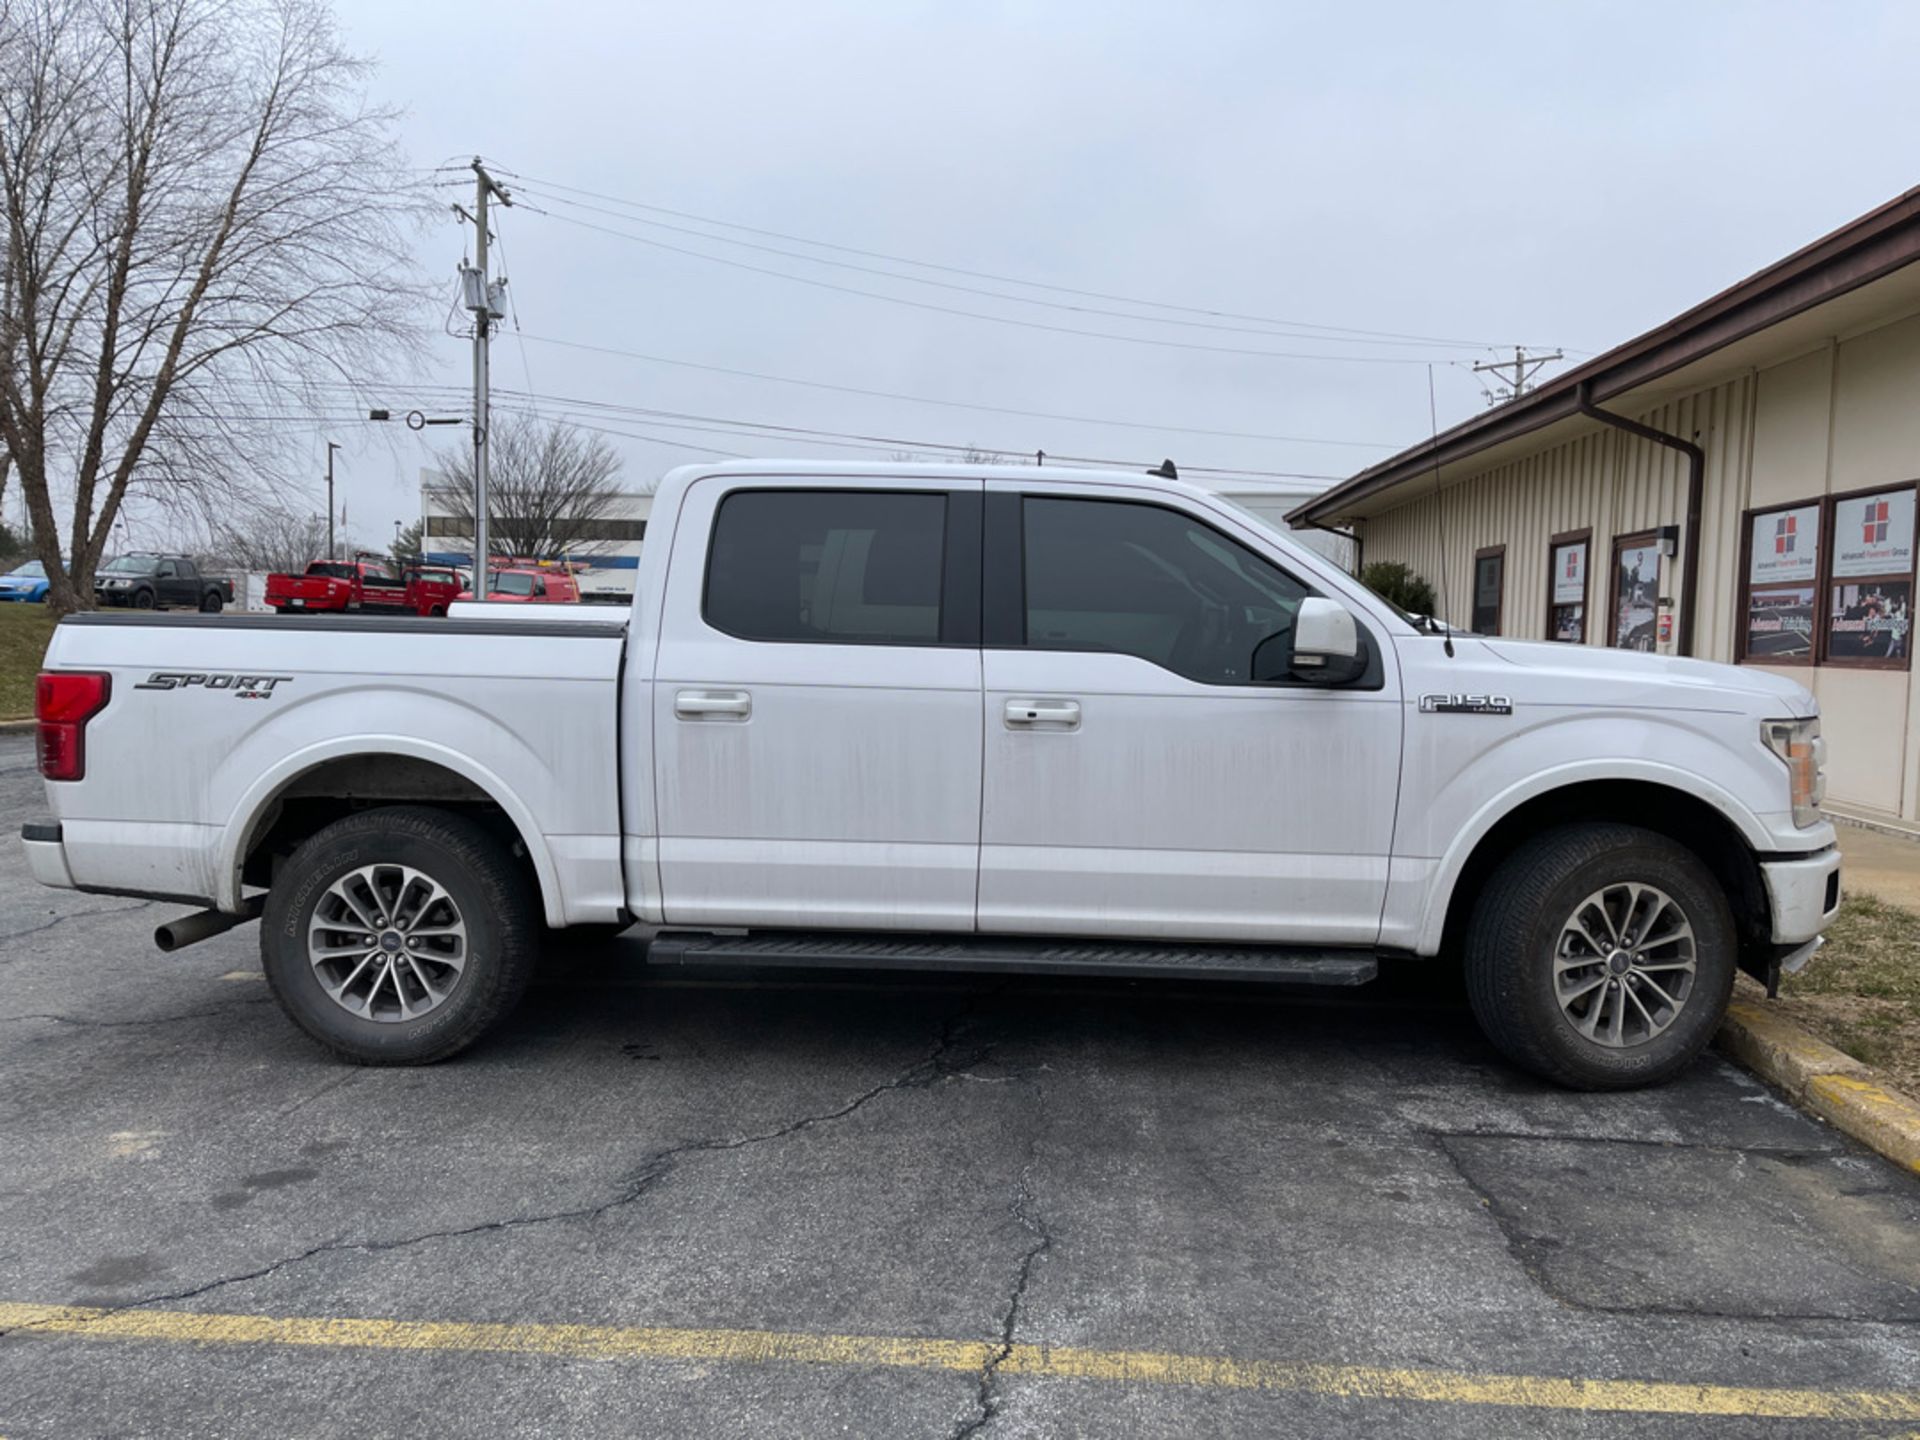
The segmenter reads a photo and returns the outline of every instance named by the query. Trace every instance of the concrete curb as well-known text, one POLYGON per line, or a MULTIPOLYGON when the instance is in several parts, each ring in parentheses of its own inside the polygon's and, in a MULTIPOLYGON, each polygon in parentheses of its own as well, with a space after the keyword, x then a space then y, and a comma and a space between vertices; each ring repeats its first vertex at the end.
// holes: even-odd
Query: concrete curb
POLYGON ((37 721, 30 719, 8 720, 0 719, 0 734, 21 733, 27 733, 33 731, 37 726, 37 721))
POLYGON ((1734 1001, 1715 1043, 1724 1053, 1788 1095, 1791 1100, 1890 1159, 1920 1174, 1920 1101, 1879 1084, 1872 1070, 1795 1024, 1755 1003, 1734 1001))

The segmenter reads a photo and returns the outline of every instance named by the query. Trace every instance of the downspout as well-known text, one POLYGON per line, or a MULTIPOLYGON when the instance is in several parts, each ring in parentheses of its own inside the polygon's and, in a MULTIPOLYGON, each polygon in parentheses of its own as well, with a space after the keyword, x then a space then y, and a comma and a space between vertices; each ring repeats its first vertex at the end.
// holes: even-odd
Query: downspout
POLYGON ((1592 401, 1590 382, 1582 382, 1575 391, 1578 412, 1592 419, 1682 453, 1688 460, 1688 480, 1683 539, 1683 570, 1680 603, 1681 612, 1677 641, 1679 655, 1693 656, 1705 465, 1705 451, 1701 446, 1623 416, 1597 408, 1592 401))

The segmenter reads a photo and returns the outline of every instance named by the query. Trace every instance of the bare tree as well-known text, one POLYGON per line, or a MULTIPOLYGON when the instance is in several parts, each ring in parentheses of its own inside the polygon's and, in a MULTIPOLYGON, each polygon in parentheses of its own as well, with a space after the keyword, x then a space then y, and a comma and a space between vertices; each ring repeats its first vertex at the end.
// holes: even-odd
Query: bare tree
POLYGON ((341 48, 322 0, 0 0, 0 443, 12 457, 56 609, 89 604, 93 574, 129 488, 210 511, 253 495, 280 467, 291 412, 314 412, 320 382, 364 374, 369 361, 415 345, 421 290, 413 283, 405 238, 419 200, 393 169, 390 114, 364 101, 366 64, 341 48))
POLYGON ((325 515, 297 515, 277 509, 267 508, 232 515, 211 527, 205 539, 191 547, 235 571, 270 573, 301 573, 314 558, 327 555, 328 526, 325 515))
MULTIPOLYGON (((489 540, 492 549, 509 555, 546 558, 569 553, 589 555, 609 547, 606 523, 626 494, 619 482, 621 459, 604 438, 560 422, 503 414, 489 430, 489 540)), ((439 480, 428 485, 428 496, 469 538, 473 533, 472 451, 465 447, 450 455, 439 480)))

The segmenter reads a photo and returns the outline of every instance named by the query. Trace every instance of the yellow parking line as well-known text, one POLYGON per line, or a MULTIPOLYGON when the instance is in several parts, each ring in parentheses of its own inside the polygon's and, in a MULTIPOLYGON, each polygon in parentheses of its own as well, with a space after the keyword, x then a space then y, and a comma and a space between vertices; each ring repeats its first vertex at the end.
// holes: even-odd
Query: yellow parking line
MULTIPOLYGON (((780 1363, 978 1372, 999 1349, 985 1342, 758 1330, 417 1321, 126 1310, 0 1302, 0 1328, 14 1335, 65 1334, 97 1339, 240 1345, 249 1344, 404 1351, 503 1353, 576 1359, 696 1361, 744 1364, 780 1363)), ((1636 1380, 1602 1380, 1419 1369, 1291 1363, 1172 1353, 1018 1344, 999 1364, 1001 1374, 1119 1383, 1290 1392, 1340 1399, 1376 1399, 1574 1411, 1894 1422, 1920 1420, 1920 1392, 1751 1387, 1636 1380)))

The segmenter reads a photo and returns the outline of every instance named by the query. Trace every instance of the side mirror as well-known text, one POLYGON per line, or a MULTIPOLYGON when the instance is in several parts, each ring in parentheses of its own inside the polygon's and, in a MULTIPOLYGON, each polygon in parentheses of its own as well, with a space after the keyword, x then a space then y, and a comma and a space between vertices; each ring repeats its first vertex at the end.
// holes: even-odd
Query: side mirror
POLYGON ((1285 670, 1298 679, 1317 684, 1336 685, 1349 683, 1363 676, 1367 663, 1357 625, 1352 613, 1335 600, 1311 595, 1300 603, 1291 634, 1292 646, 1285 670))

